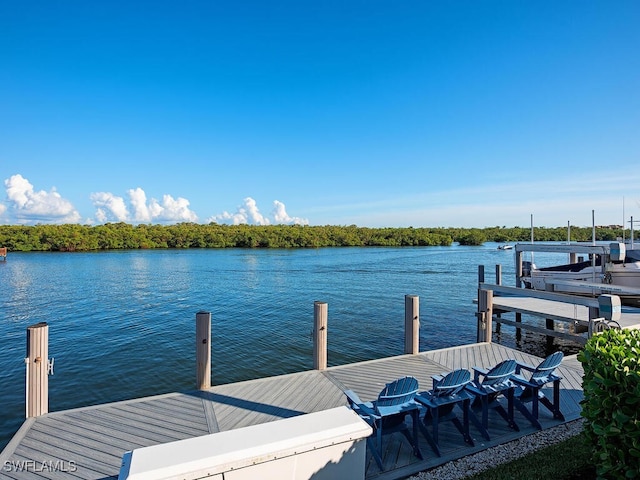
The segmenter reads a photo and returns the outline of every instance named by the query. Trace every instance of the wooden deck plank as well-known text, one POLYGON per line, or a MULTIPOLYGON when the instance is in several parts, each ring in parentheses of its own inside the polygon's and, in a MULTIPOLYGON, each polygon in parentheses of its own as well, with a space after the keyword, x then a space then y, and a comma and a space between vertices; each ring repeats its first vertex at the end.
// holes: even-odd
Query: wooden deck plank
POLYGON ((43 454, 50 454, 50 452, 61 452, 56 454, 57 458, 66 459, 70 459, 72 455, 88 458, 105 465, 111 465, 119 463, 123 450, 112 448, 103 442, 88 439, 86 436, 70 435, 65 435, 63 431, 59 430, 55 431, 47 428, 43 429, 40 425, 36 424, 29 434, 28 441, 40 444, 43 454))
MULTIPOLYGON (((60 472, 50 471, 55 469, 53 467, 44 471, 49 465, 18 454, 14 454, 9 464, 3 464, 2 476, 3 480, 43 480, 43 478, 50 479, 61 479, 63 474, 65 479, 72 480, 88 476, 86 469, 78 469, 79 471, 60 472)), ((66 464, 63 468, 61 464, 60 470, 76 470, 75 465, 66 464)), ((95 471, 93 475, 99 475, 95 471)))
POLYGON ((108 419, 98 417, 89 413, 74 413, 67 415, 59 415, 54 417, 56 421, 65 423, 76 432, 79 431, 85 434, 94 434, 101 437, 106 441, 110 441, 113 438, 120 438, 129 444, 135 444, 141 446, 149 445, 150 442, 155 443, 161 443, 167 436, 159 436, 155 437, 146 432, 134 428, 128 429, 123 428, 123 425, 117 422, 112 422, 108 419))
MULTIPOLYGON (((60 436, 64 438, 71 438, 81 435, 83 440, 90 442, 99 442, 107 448, 110 447, 119 451, 125 451, 135 444, 138 447, 146 446, 145 443, 141 442, 137 438, 120 431, 112 428, 108 429, 103 427, 96 428, 92 423, 87 422, 68 417, 62 419, 55 417, 47 418, 48 429, 60 432, 60 436)), ((38 422, 42 425, 46 422, 38 422)))
POLYGON ((202 427, 202 421, 205 417, 204 408, 200 400, 199 410, 191 410, 188 416, 183 410, 176 408, 170 408, 166 405, 151 403, 143 403, 132 405, 122 405, 116 408, 120 412, 124 412, 133 414, 137 416, 144 416, 147 422, 171 428, 170 426, 174 425, 178 428, 183 428, 207 433, 202 427))
POLYGON ((139 402, 139 407, 147 409, 162 410, 163 413, 169 411, 174 417, 188 420, 203 414, 203 408, 202 399, 197 396, 197 392, 191 392, 178 396, 158 399, 151 402, 139 402))
MULTIPOLYGON (((133 422, 147 429, 151 429, 157 431, 168 431, 175 432, 178 436, 183 437, 197 436, 206 433, 202 428, 192 428, 191 424, 186 424, 178 422, 174 422, 169 419, 164 419, 150 414, 146 411, 135 406, 120 405, 122 406, 113 407, 109 412, 112 418, 123 422, 133 422)), ((201 416, 204 420, 204 415, 201 416)))
MULTIPOLYGON (((39 464, 50 461, 53 465, 57 462, 73 462, 77 469, 74 475, 80 478, 93 478, 100 479, 114 474, 114 469, 120 466, 122 460, 115 458, 106 462, 102 461, 101 456, 81 447, 76 449, 72 449, 76 445, 65 445, 65 448, 51 444, 50 439, 46 436, 33 435, 27 438, 21 443, 21 448, 16 453, 30 459, 39 464)), ((63 472, 52 472, 51 476, 45 478, 64 478, 63 472)))
POLYGON ((208 392, 207 399, 213 403, 219 427, 222 431, 312 412, 332 408, 344 404, 341 393, 321 372, 312 371, 278 377, 270 377, 269 382, 259 381, 251 381, 214 387, 208 392), (330 390, 333 394, 327 395, 330 390))
POLYGON ((142 421, 131 418, 115 417, 111 412, 103 410, 92 410, 86 414, 86 419, 90 418, 94 422, 105 427, 110 427, 129 434, 134 435, 143 440, 149 441, 151 443, 164 443, 181 439, 182 438, 187 438, 183 435, 178 435, 174 432, 148 428, 146 424, 142 421))

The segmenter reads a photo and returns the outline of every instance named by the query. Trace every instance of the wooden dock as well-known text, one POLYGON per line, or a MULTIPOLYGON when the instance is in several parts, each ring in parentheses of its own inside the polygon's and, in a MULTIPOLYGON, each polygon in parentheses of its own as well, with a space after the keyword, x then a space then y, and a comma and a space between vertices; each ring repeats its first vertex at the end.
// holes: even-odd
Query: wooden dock
MULTIPOLYGON (((482 301, 476 300, 479 314, 483 311, 491 315, 491 323, 485 325, 486 330, 492 329, 492 323, 497 326, 502 324, 543 335, 559 337, 583 345, 587 342, 590 328, 596 326, 601 316, 599 298, 527 289, 480 282, 478 286, 482 301), (522 314, 546 319, 546 328, 522 321, 522 314), (516 319, 503 318, 503 314, 515 313, 516 319), (565 325, 556 331, 555 321, 565 325), (492 305, 488 308, 487 302, 492 305), (488 301, 487 296, 492 297, 488 301)), ((612 323, 602 321, 605 328, 610 325, 624 329, 640 329, 640 308, 623 306, 620 310, 618 319, 612 323)), ((486 340, 489 331, 481 332, 479 324, 478 341, 486 340)))
MULTIPOLYGON (((91 480, 117 480, 123 454, 128 450, 262 423, 346 405, 343 389, 352 389, 364 400, 373 400, 385 383, 405 375, 415 375, 423 389, 431 389, 431 376, 459 368, 490 367, 507 358, 511 358, 536 365, 540 358, 493 343, 479 343, 346 365, 211 387, 204 391, 174 393, 51 413, 28 419, 0 455, 2 478, 21 480, 77 478, 91 480)), ((516 410, 516 420, 521 432, 511 431, 499 416, 490 417, 491 441, 486 441, 472 425, 471 432, 476 446, 466 446, 457 430, 446 422, 440 428, 441 457, 436 457, 422 437, 420 447, 425 458, 421 460, 414 456, 404 437, 396 433, 384 439, 384 471, 380 471, 372 457, 368 453, 366 478, 380 480, 402 478, 536 431, 516 410)), ((583 372, 580 363, 569 356, 558 370, 562 377, 561 408, 568 422, 580 417, 580 401, 583 397, 581 384, 583 372)), ((541 409, 540 418, 543 428, 559 425, 545 409, 541 409)))

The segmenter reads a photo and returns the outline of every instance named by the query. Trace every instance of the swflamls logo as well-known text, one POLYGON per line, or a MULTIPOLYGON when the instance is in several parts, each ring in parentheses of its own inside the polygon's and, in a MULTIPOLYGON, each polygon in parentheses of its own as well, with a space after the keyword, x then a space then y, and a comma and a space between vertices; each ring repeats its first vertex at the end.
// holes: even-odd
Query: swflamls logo
POLYGON ((75 461, 55 460, 45 460, 41 461, 31 460, 25 460, 21 461, 13 460, 3 462, 2 470, 6 472, 46 472, 51 473, 55 472, 62 473, 69 473, 77 471, 77 465, 75 461))

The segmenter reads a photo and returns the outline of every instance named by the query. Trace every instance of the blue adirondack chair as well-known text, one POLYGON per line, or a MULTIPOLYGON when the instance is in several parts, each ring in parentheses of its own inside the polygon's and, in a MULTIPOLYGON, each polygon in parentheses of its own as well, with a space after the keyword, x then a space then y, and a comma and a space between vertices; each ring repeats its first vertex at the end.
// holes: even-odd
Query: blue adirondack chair
POLYGON ((519 387, 519 391, 515 394, 515 405, 522 414, 535 426, 540 430, 542 427, 539 421, 539 403, 542 403, 553 415, 553 419, 566 420, 560 410, 560 384, 561 378, 554 373, 563 360, 563 352, 555 352, 549 356, 536 367, 531 366, 520 362, 517 363, 516 371, 512 379, 519 387), (553 381, 553 403, 548 399, 542 391, 543 387, 553 381), (531 402, 531 410, 528 410, 524 404, 531 402), (530 372, 525 375, 523 371, 530 372))
POLYGON ((474 367, 474 380, 464 388, 477 397, 471 407, 478 403, 481 407, 481 421, 479 421, 474 414, 469 417, 488 441, 490 438, 488 431, 488 415, 489 409, 493 409, 499 413, 506 421, 511 428, 519 432, 519 428, 514 419, 514 392, 516 387, 511 378, 515 373, 517 365, 515 360, 511 359, 501 362, 489 370, 478 367, 474 367), (506 397, 507 401, 507 408, 506 410, 500 402, 500 397, 506 397))
POLYGON ((422 430, 425 437, 438 456, 440 456, 438 441, 438 426, 441 421, 451 421, 463 436, 464 441, 470 445, 475 446, 469 432, 469 413, 470 403, 474 396, 464 389, 471 381, 471 376, 469 371, 465 369, 459 369, 444 375, 433 376, 433 386, 432 390, 419 393, 414 400, 427 407, 423 419, 425 428, 430 422, 432 427, 432 437, 426 428, 422 430), (461 423, 456 415, 455 410, 456 404, 463 411, 463 420, 461 423))
POLYGON ((422 460, 422 456, 418 444, 419 406, 414 400, 419 388, 418 382, 416 378, 408 376, 396 380, 387 384, 378 396, 377 400, 370 402, 362 402, 356 393, 351 390, 344 391, 351 408, 373 428, 373 434, 367 440, 372 454, 381 470, 383 470, 382 453, 382 436, 396 432, 400 432, 407 438, 413 449, 414 454, 422 460), (412 416, 412 432, 410 432, 406 421, 407 414, 412 416))

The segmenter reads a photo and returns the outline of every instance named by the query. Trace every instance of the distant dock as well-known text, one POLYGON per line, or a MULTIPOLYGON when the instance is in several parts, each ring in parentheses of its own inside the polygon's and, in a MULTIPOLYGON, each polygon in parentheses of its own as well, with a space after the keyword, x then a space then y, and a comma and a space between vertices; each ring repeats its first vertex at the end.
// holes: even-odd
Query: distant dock
MULTIPOLYGON (((499 332, 502 325, 516 327, 517 337, 522 329, 550 337, 556 337, 583 345, 593 333, 606 328, 617 327, 624 329, 640 329, 640 308, 625 306, 616 309, 615 320, 610 319, 613 312, 610 307, 603 311, 602 299, 606 297, 616 297, 616 294, 640 293, 637 289, 604 284, 596 284, 588 282, 564 282, 595 289, 592 296, 529 289, 521 287, 522 257, 516 256, 516 287, 502 285, 502 265, 495 265, 495 283, 485 283, 485 267, 481 264, 478 269, 478 298, 474 301, 478 306, 478 341, 490 341, 494 329, 499 332), (522 314, 546 319, 546 328, 523 321, 522 314), (515 319, 504 318, 503 314, 515 313, 515 319), (556 329, 558 321, 561 328, 556 329)), ((517 244, 517 254, 521 250, 517 244)))

